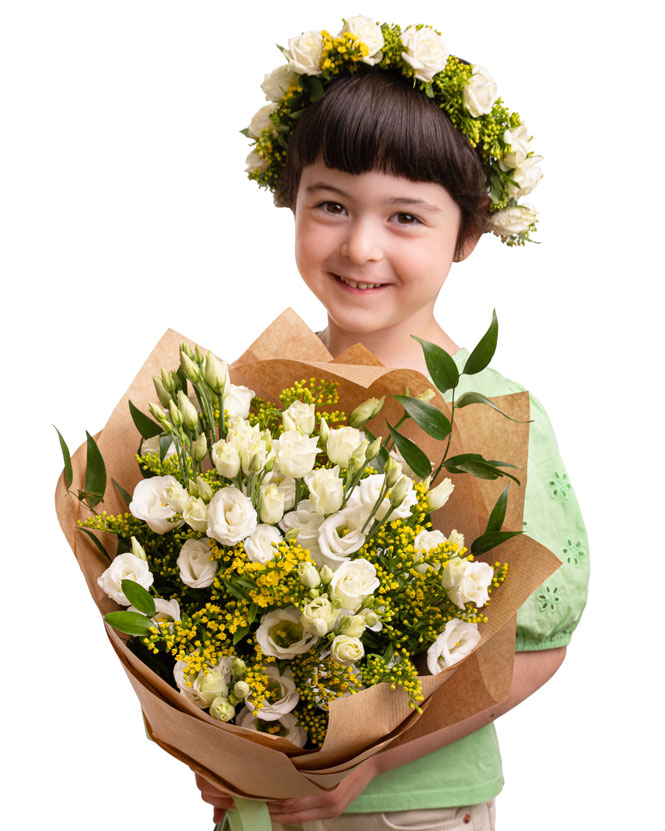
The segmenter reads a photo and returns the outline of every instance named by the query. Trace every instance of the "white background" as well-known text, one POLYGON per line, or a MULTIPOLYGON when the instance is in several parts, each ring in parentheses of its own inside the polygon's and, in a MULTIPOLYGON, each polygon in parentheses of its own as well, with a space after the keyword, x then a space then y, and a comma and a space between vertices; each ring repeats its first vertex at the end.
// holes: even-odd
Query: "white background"
POLYGON ((88 431, 98 430, 167 326, 232 360, 288 304, 316 329, 325 316, 301 284, 293 262, 292 216, 244 178, 247 142, 239 132, 263 102, 259 82, 281 59, 274 45, 307 29, 338 28, 341 17, 361 13, 402 24, 430 22, 442 30, 451 51, 490 69, 508 106, 521 112, 544 158, 545 178, 532 197, 541 214, 540 245, 513 251, 486 237, 470 261, 454 268, 436 308, 443 326, 461 345, 474 345, 496 306, 502 330, 494 366, 529 387, 548 409, 588 526, 593 566, 588 607, 562 668, 547 686, 498 722, 507 784, 498 802, 498 829, 633 828, 652 820, 662 803, 657 771, 662 730, 659 682, 662 583, 662 390, 661 309, 655 293, 662 279, 661 84, 655 66, 657 26, 645 3, 555 2, 372 2, 348 6, 316 0, 223 5, 218 2, 13 0, 0 11, 0 152, 5 396, 3 406, 4 599, 3 756, 12 763, 12 783, 2 811, 10 828, 131 829, 153 825, 163 830, 212 828, 211 811, 200 800, 190 771, 144 739, 139 706, 107 642, 96 610, 54 516, 51 497, 61 466, 53 422, 75 449, 88 431))

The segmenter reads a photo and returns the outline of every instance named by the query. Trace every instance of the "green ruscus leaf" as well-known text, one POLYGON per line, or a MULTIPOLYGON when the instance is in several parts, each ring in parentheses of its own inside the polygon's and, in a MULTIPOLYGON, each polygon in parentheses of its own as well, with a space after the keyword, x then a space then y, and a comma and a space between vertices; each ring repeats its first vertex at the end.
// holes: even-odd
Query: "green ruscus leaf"
POLYGON ((132 418, 136 427, 143 439, 148 439, 163 433, 162 427, 135 407, 130 399, 129 407, 132 418))
POLYGON ((96 443, 93 437, 86 430, 87 442, 87 452, 86 469, 84 490, 88 496, 87 496, 88 505, 93 506, 102 501, 106 486, 106 469, 102 456, 96 443))
POLYGON ((487 533, 482 535, 472 542, 471 551, 474 556, 479 556, 491 550, 506 541, 521 534, 521 531, 497 531, 499 532, 487 533))
POLYGON ((142 586, 136 582, 129 579, 124 579, 121 583, 121 587, 123 592, 132 605, 140 612, 149 616, 154 616, 156 612, 154 599, 150 593, 142 586))
POLYGON ((154 622, 149 618, 139 613, 126 611, 118 611, 105 614, 105 621, 119 631, 131 635, 144 636, 150 634, 150 629, 155 626, 154 622))
POLYGON ((508 483, 498 498, 492 510, 485 530, 485 534, 496 532, 500 531, 504 521, 507 507, 508 494, 510 483, 508 483))
POLYGON ((112 478, 112 482, 117 491, 123 500, 128 506, 132 500, 132 495, 127 492, 116 480, 112 478))
POLYGON ((69 489, 73 480, 73 472, 70 452, 64 439, 59 430, 53 425, 58 435, 64 462, 64 479, 66 488, 69 489))
POLYGON ((415 422, 429 435, 436 439, 443 440, 448 437, 452 428, 449 420, 439 409, 432 405, 408 396, 396 395, 392 398, 396 398, 415 422))
POLYGON ((459 399, 455 403, 456 408, 461 408, 475 404, 482 404, 490 407, 506 418, 517 423, 529 423, 529 421, 523 421, 512 417, 504 412, 489 398, 477 392, 468 392, 461 395, 459 399))
POLYGON ((487 367, 495 353, 498 335, 498 322, 495 309, 493 310, 491 323, 488 329, 471 353, 467 359, 462 372, 464 374, 470 375, 478 373, 487 367))
POLYGON ((431 464, 425 453, 410 440, 402 435, 386 421, 387 429, 397 448, 407 464, 419 478, 426 478, 432 471, 431 464))
POLYGON ((433 382, 439 391, 443 393, 457 386, 459 382, 459 372, 453 358, 439 346, 430 342, 421 339, 414 335, 411 336, 419 342, 423 350, 427 367, 433 382))

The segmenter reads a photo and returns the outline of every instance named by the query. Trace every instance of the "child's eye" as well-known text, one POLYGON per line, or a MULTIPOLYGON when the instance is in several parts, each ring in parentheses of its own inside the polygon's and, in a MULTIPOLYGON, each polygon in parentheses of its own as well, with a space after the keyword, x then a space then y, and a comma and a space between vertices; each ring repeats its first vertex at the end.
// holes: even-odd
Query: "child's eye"
POLYGON ((396 221, 400 224, 406 225, 410 225, 421 224, 421 221, 415 216, 411 214, 407 213, 399 213, 395 215, 396 221))
POLYGON ((345 210, 343 206, 339 203, 330 201, 325 201, 316 206, 320 208, 326 213, 337 215, 342 214, 345 210))

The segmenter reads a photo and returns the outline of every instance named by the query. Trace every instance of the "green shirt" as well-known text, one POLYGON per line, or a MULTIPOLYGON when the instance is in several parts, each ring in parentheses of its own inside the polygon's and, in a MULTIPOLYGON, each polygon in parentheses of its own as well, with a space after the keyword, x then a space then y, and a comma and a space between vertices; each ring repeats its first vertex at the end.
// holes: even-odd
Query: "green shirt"
MULTIPOLYGON (((589 564, 587 536, 577 501, 566 474, 549 419, 538 401, 530 395, 531 417, 524 522, 525 533, 554 552, 562 562, 562 566, 532 594, 520 609, 517 618, 516 651, 546 650, 567 645, 583 611, 586 600, 589 564)), ((481 803, 494 798, 503 786, 501 759, 494 725, 490 724, 455 743, 374 778, 362 794, 347 807, 346 812, 383 812, 440 808, 481 803)), ((523 387, 507 379, 491 368, 472 376, 462 376, 456 395, 471 390, 490 396, 497 396, 523 391, 523 387)), ((470 352, 461 348, 454 357, 460 370, 470 352)))

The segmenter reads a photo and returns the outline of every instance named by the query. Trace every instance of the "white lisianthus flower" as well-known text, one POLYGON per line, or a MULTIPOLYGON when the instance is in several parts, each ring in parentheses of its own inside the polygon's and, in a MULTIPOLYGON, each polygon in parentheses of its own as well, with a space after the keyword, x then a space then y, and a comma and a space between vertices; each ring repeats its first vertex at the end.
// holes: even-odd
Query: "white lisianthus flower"
POLYGON ((235 715, 235 708, 228 698, 220 696, 214 699, 210 705, 209 710, 209 714, 214 718, 222 722, 229 722, 235 715))
POLYGON ((278 463, 281 471, 286 475, 296 479, 301 478, 307 473, 312 470, 318 450, 317 445, 318 441, 317 437, 304 436, 296 430, 287 430, 275 442, 278 463))
MULTIPOLYGON (((437 530, 432 531, 422 530, 415 538, 413 544, 415 551, 415 558, 420 559, 430 551, 448 540, 441 531, 437 530)), ((419 573, 424 573, 433 566, 425 564, 421 564, 414 566, 419 573)), ((440 566, 438 563, 434 566, 436 571, 440 570, 440 566)))
MULTIPOLYGON (((378 499, 385 480, 385 474, 373 474, 361 480, 359 484, 353 491, 347 504, 349 508, 364 511, 366 517, 371 513, 378 499)), ((374 516, 377 520, 382 521, 388 516, 391 520, 410 516, 412 507, 417 503, 417 493, 413 485, 413 481, 407 477, 406 482, 406 494, 401 504, 396 508, 392 508, 388 497, 384 497, 374 516)))
POLYGON ((348 556, 361 548, 367 536, 361 531, 367 515, 364 510, 347 507, 343 510, 327 517, 320 526, 318 536, 318 542, 322 560, 334 570, 347 560, 348 556))
POLYGON ((460 608, 464 610, 466 602, 473 602, 477 607, 481 607, 487 603, 489 599, 488 589, 493 577, 493 570, 489 564, 482 562, 475 562, 457 557, 453 557, 447 562, 442 571, 441 582, 451 600, 460 608))
POLYGON ((288 50, 283 53, 292 68, 296 73, 314 76, 320 75, 322 71, 320 67, 323 42, 321 32, 315 31, 310 31, 289 40, 288 50))
POLYGON ((437 510, 446 504, 455 487, 450 478, 445 478, 435 487, 430 490, 427 495, 427 506, 429 513, 437 510))
POLYGON ((248 130, 248 135, 254 139, 258 139, 262 130, 271 127, 274 133, 275 129, 269 117, 277 107, 276 103, 271 102, 265 105, 258 110, 252 118, 248 130))
POLYGON ((225 545, 234 545, 249 536, 255 529, 258 522, 257 514, 249 498, 236 488, 231 485, 220 489, 213 496, 208 505, 208 522, 207 535, 211 537, 225 545))
POLYGON ((133 516, 146 522, 155 533, 164 534, 181 526, 184 521, 174 522, 170 521, 176 512, 170 505, 166 496, 167 489, 174 485, 178 485, 177 480, 172 476, 156 476, 141 480, 135 487, 132 500, 128 508, 133 516))
POLYGON ((292 606, 281 609, 275 610, 264 615, 256 632, 256 639, 264 654, 282 659, 290 659, 309 650, 318 639, 316 635, 305 631, 300 613, 297 608, 292 606))
POLYGON ((332 463, 343 468, 348 467, 349 461, 352 454, 362 443, 364 439, 364 434, 357 428, 347 426, 330 430, 326 445, 326 451, 329 458, 332 463))
MULTIPOLYGON (((234 448, 237 453, 243 473, 247 475, 251 472, 250 468, 256 459, 261 467, 264 467, 269 459, 274 458, 274 453, 272 447, 272 439, 267 431, 262 432, 257 424, 252 426, 242 416, 236 416, 231 419, 226 439, 226 445, 234 448)), ((219 466, 223 466, 222 457, 228 460, 230 473, 235 467, 235 456, 225 448, 220 447, 218 451, 214 449, 219 443, 218 441, 213 448, 213 459, 220 457, 219 466)))
MULTIPOLYGON (((279 718, 275 723, 280 725, 280 729, 278 733, 271 733, 290 741, 296 746, 301 748, 305 745, 307 738, 307 734, 305 730, 297 725, 297 718, 291 713, 287 713, 279 718)), ((251 710, 244 709, 238 717, 236 724, 241 727, 253 730, 260 730, 258 719, 255 719, 251 710)))
POLYGON ((508 236, 526 231, 535 220, 537 215, 535 210, 532 205, 525 203, 524 204, 505 209, 490 215, 487 225, 487 230, 499 235, 508 236))
POLYGON ((330 590, 332 598, 340 603, 341 607, 355 612, 361 608, 364 600, 379 588, 380 582, 376 574, 376 570, 373 564, 363 558, 342 563, 335 572, 330 583, 330 590))
POLYGON ((474 118, 491 112, 497 97, 497 86, 493 78, 486 69, 474 64, 472 76, 463 91, 464 102, 467 109, 474 118))
POLYGON ((284 499, 284 510, 289 511, 294 507, 296 496, 296 483, 294 478, 289 476, 283 478, 280 471, 278 476, 274 478, 273 483, 276 484, 284 499))
POLYGON ((298 566, 298 573, 300 582, 305 586, 311 589, 320 586, 321 580, 318 570, 311 562, 301 562, 298 566))
POLYGON ((447 622, 443 631, 429 648, 427 652, 427 665, 430 673, 434 675, 438 674, 446 668, 460 661, 470 653, 480 641, 480 637, 477 624, 463 621, 453 618, 447 622))
POLYGON ((293 82, 297 80, 298 76, 291 67, 289 63, 281 65, 265 76, 261 88, 269 101, 276 102, 280 102, 293 82))
POLYGON ((255 395, 254 391, 245 386, 241 385, 228 384, 225 389, 223 399, 223 404, 224 410, 228 413, 230 420, 239 417, 247 419, 252 399, 255 395))
POLYGON ((257 151, 253 150, 247 155, 245 162, 246 164, 245 173, 251 173, 256 171, 261 172, 265 171, 268 167, 268 161, 261 156, 257 151))
POLYGON ((258 562, 265 563, 274 558, 278 552, 272 543, 279 543, 283 540, 283 536, 275 526, 267 524, 258 524, 252 534, 244 540, 243 545, 248 558, 252 562, 258 562))
MULTIPOLYGON (((175 599, 168 601, 162 598, 156 597, 154 599, 156 613, 151 619, 156 622, 181 621, 179 602, 175 599)), ((127 611, 140 613, 139 610, 132 606, 129 606, 127 611)))
POLYGON ((330 469, 320 468, 306 474, 303 479, 309 490, 310 495, 309 499, 312 506, 316 512, 322 515, 328 515, 338 511, 342 504, 344 496, 344 482, 339 476, 339 465, 330 469))
POLYGON ((334 639, 331 645, 331 655, 335 661, 346 666, 350 666, 364 656, 364 646, 359 638, 346 635, 337 635, 334 639))
POLYGON ((504 131, 503 138, 505 142, 510 148, 510 152, 499 163, 500 168, 505 171, 514 169, 521 165, 527 156, 530 138, 525 124, 520 126, 504 131))
POLYGON ((514 198, 519 198, 528 194, 535 188, 541 179, 543 174, 537 164, 544 158, 538 154, 525 159, 515 170, 511 171, 510 176, 518 185, 509 184, 509 191, 514 198))
POLYGON ((312 403, 310 404, 296 400, 284 411, 284 415, 288 416, 298 429, 309 435, 313 432, 315 425, 315 405, 312 403))
POLYGON ((206 531, 207 527, 207 504, 199 497, 190 496, 184 507, 182 514, 184 521, 193 529, 200 532, 206 531))
POLYGON ((127 579, 132 580, 147 590, 152 585, 154 578, 149 569, 147 561, 136 556, 130 552, 126 552, 115 557, 109 567, 98 577, 97 582, 106 594, 119 604, 127 606, 130 604, 122 589, 122 580, 127 579))
POLYGON ((261 486, 260 517, 262 522, 270 524, 276 524, 281 520, 284 513, 284 494, 275 483, 261 486))
POLYGON ((191 588, 200 589, 210 587, 218 570, 218 563, 211 559, 210 545, 207 539, 194 540, 189 538, 183 545, 177 559, 180 577, 183 583, 191 588))
POLYGON ((241 459, 237 447, 232 443, 221 439, 212 445, 212 459, 218 473, 222 476, 229 479, 233 479, 238 475, 241 465, 241 459))
POLYGON ((184 670, 186 666, 185 660, 176 662, 173 672, 176 684, 180 691, 193 703, 198 707, 202 709, 209 707, 216 697, 228 697, 228 686, 231 679, 230 664, 231 658, 225 657, 214 667, 205 667, 193 678, 184 676, 184 670))
POLYGON ((340 615, 339 619, 338 628, 339 633, 353 638, 360 638, 366 629, 366 619, 364 614, 360 613, 352 615, 340 615))
POLYGON ((382 51, 384 44, 384 40, 383 33, 380 26, 373 20, 367 16, 359 15, 348 19, 345 25, 339 34, 349 32, 357 36, 359 40, 368 47, 368 55, 361 60, 372 67, 381 61, 383 57, 382 51))
POLYGON ((276 721, 286 714, 291 712, 297 704, 300 697, 292 677, 292 673, 287 669, 282 676, 277 666, 270 664, 263 669, 270 680, 269 685, 279 697, 275 702, 269 702, 264 699, 262 707, 258 708, 249 695, 245 700, 246 707, 252 712, 256 711, 256 717, 263 721, 276 721))
POLYGON ((302 619, 303 625, 307 631, 317 635, 317 637, 322 637, 333 629, 338 617, 338 610, 335 609, 326 595, 322 594, 305 605, 302 611, 302 619))
POLYGON ((449 54, 442 37, 431 28, 426 26, 418 29, 414 26, 410 26, 399 35, 405 50, 402 54, 402 59, 416 70, 415 78, 426 83, 431 82, 434 76, 445 68, 449 54))
POLYGON ((324 562, 319 545, 319 529, 324 520, 323 516, 314 511, 309 500, 301 500, 296 510, 285 514, 280 523, 280 527, 286 532, 295 528, 299 529, 296 541, 304 549, 308 550, 318 566, 322 566, 324 562))
MULTIPOLYGON (((141 446, 141 455, 152 454, 159 455, 160 451, 160 436, 158 435, 147 439, 143 439, 141 446)), ((167 451, 166 451, 164 458, 166 459, 174 455, 176 451, 175 445, 171 438, 167 451)))

